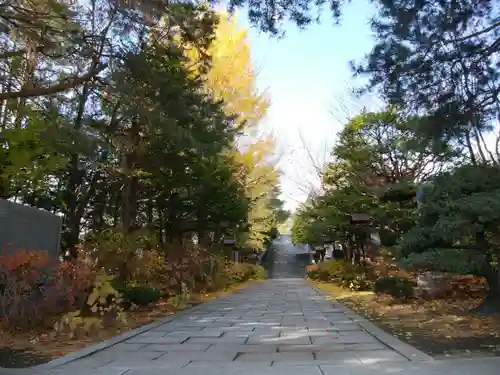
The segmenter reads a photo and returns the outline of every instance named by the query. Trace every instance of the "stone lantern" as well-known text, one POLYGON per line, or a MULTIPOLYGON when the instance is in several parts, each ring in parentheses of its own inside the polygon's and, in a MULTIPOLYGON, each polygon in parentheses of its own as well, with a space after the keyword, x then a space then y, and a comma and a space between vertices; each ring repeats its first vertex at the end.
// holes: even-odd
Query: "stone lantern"
MULTIPOLYGON (((372 217, 370 215, 363 213, 350 213, 350 229, 354 239, 353 244, 356 249, 355 253, 349 255, 353 262, 361 262, 362 254, 365 260, 368 258, 372 258, 374 254, 374 251, 377 251, 380 245, 379 228, 374 225, 372 217)), ((352 248, 348 250, 352 252, 352 248)))

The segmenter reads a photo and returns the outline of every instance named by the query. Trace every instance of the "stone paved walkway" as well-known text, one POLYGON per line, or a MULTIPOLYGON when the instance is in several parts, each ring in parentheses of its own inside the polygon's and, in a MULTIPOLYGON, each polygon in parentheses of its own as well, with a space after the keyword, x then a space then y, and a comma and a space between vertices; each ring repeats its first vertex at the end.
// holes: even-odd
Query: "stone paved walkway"
POLYGON ((203 304, 163 324, 156 325, 152 328, 95 353, 49 370, 33 369, 25 375, 163 375, 167 374, 182 375, 371 375, 375 374, 426 375, 497 375, 500 361, 490 360, 470 361, 434 361, 429 357, 377 328, 368 322, 312 288, 301 279, 309 257, 291 243, 289 236, 282 236, 280 240, 275 242, 266 264, 271 276, 276 278, 234 293, 226 298, 203 304))
MULTIPOLYGON (((342 307, 316 291, 300 279, 278 279, 251 286, 228 297, 202 305, 192 312, 89 356, 48 371, 50 375, 66 374, 77 375, 89 374, 116 375, 155 375, 164 374, 187 375, 284 375, 310 375, 417 374, 426 366, 425 374, 448 374, 451 370, 435 361, 427 363, 416 361, 399 353, 362 328, 342 307)), ((475 369, 474 375, 492 373, 477 371, 482 362, 470 367, 475 369)), ((461 365, 457 374, 473 374, 465 371, 468 365, 461 365)))

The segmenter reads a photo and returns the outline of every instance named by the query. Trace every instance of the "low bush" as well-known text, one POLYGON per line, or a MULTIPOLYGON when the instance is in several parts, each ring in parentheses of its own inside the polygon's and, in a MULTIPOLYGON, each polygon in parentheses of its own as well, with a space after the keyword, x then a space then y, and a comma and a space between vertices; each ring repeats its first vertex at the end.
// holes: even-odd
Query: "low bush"
POLYGON ((85 336, 106 326, 126 323, 126 315, 123 308, 123 300, 122 293, 113 287, 113 283, 114 277, 107 274, 101 271, 95 278, 91 286, 91 291, 81 309, 64 314, 53 326, 55 335, 66 333, 71 337, 76 337, 85 336))
POLYGON ((98 241, 85 243, 79 254, 86 255, 86 261, 77 260, 60 262, 49 259, 48 254, 41 251, 11 251, 6 255, 0 253, 0 329, 25 330, 53 325, 57 321, 56 332, 73 332, 76 327, 83 332, 98 328, 124 315, 122 310, 135 305, 143 306, 158 301, 161 296, 181 300, 173 305, 183 304, 189 292, 214 292, 245 281, 266 278, 266 271, 261 266, 245 263, 226 262, 220 257, 200 247, 185 245, 181 248, 173 246, 160 249, 143 237, 131 238, 110 232, 98 241), (112 239, 120 239, 114 247, 106 248, 112 239), (115 249, 120 254, 112 254, 115 249), (121 250, 116 246, 124 246, 121 250))
POLYGON ((337 261, 330 261, 332 262, 319 263, 321 264, 307 266, 306 273, 307 277, 313 280, 320 281, 331 281, 338 277, 338 269, 340 265, 337 261))
POLYGON ((116 289, 122 293, 122 297, 127 306, 131 306, 129 305, 145 306, 158 301, 162 297, 160 290, 148 286, 142 285, 128 285, 124 287, 116 287, 116 289))
POLYGON ((152 250, 142 251, 140 259, 137 262, 137 268, 133 272, 133 281, 138 284, 143 285, 147 285, 154 288, 159 289, 168 283, 169 274, 167 271, 167 263, 164 254, 158 249, 150 249, 152 250))
POLYGON ((193 244, 189 245, 185 244, 181 248, 173 245, 169 245, 162 251, 166 260, 164 277, 165 281, 162 286, 164 295, 174 296, 182 293, 183 287, 187 287, 190 291, 198 292, 215 288, 214 284, 221 284, 217 278, 224 268, 224 262, 218 257, 207 250, 193 244))
POLYGON ((144 290, 128 291, 123 290, 125 300, 138 298, 142 302, 152 301, 159 294, 169 297, 182 294, 183 287, 193 292, 214 291, 223 289, 230 285, 248 280, 265 278, 264 268, 245 263, 239 263, 235 265, 225 262, 221 252, 214 249, 206 249, 198 245, 186 243, 182 244, 166 244, 160 247, 153 235, 145 230, 126 234, 115 230, 108 230, 88 237, 84 244, 85 251, 96 261, 99 268, 103 268, 107 273, 115 276, 126 285, 132 284, 147 286, 160 292, 144 290))
POLYGON ((6 328, 13 330, 27 330, 46 323, 56 315, 80 308, 87 298, 89 294, 95 277, 95 273, 91 266, 83 262, 52 262, 46 252, 17 250, 0 256, 0 315, 6 328))
POLYGON ((419 253, 412 253, 405 258, 399 261, 399 265, 403 268, 414 270, 421 272, 426 271, 430 271, 447 272, 459 274, 465 274, 481 272, 486 262, 486 255, 461 249, 434 249, 419 253))
POLYGON ((334 260, 332 261, 324 262, 317 265, 312 266, 308 266, 307 271, 307 276, 313 280, 322 281, 340 281, 345 278, 364 273, 361 267, 352 265, 352 264, 343 260, 334 260))
POLYGON ((327 262, 320 263, 317 265, 311 265, 306 268, 308 278, 317 281, 330 282, 334 282, 346 288, 356 291, 367 290, 371 288, 372 282, 368 271, 365 267, 354 265, 344 260, 335 260, 327 262))
POLYGON ((225 278, 228 286, 234 285, 240 283, 245 282, 249 280, 255 280, 264 279, 268 276, 265 270, 262 266, 246 263, 240 263, 228 262, 225 267, 223 271, 223 278, 225 278))
POLYGON ((259 265, 252 265, 252 275, 250 279, 255 280, 262 280, 267 279, 268 275, 267 272, 264 267, 263 267, 259 265))
POLYGON ((402 278, 391 276, 381 277, 376 280, 373 286, 373 291, 377 294, 386 294, 391 296, 397 299, 405 300, 413 298, 415 294, 414 290, 416 283, 410 280, 402 278))
POLYGON ((30 252, 19 250, 11 254, 0 256, 0 315, 7 327, 15 330, 20 329, 29 329, 43 320, 43 311, 39 302, 45 300, 41 286, 43 283, 42 271, 48 266, 48 257, 46 252, 30 252))
POLYGON ((365 291, 371 289, 373 284, 372 280, 368 277, 366 273, 362 273, 360 274, 348 274, 343 277, 340 283, 342 287, 347 288, 353 291, 365 291))

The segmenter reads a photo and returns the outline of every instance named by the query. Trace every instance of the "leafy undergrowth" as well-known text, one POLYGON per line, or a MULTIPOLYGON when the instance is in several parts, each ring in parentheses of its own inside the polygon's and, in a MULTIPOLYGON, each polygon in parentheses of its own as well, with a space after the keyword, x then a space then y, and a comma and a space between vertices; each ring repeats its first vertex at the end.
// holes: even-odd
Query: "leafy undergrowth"
POLYGON ((96 343, 113 337, 119 334, 167 317, 192 306, 221 297, 246 287, 251 283, 256 283, 260 280, 253 280, 232 286, 228 290, 201 294, 191 294, 188 303, 182 306, 175 307, 165 300, 161 300, 147 306, 143 306, 134 311, 128 312, 126 325, 117 327, 109 326, 99 330, 98 334, 92 336, 76 339, 64 334, 58 335, 56 339, 50 330, 43 330, 19 333, 14 334, 0 331, 1 338, 0 347, 0 367, 15 368, 29 367, 44 363, 96 343))
POLYGON ((486 316, 473 313, 471 310, 482 302, 483 298, 470 298, 427 300, 417 299, 404 302, 396 301, 391 296, 377 295, 371 292, 355 292, 330 283, 313 282, 314 286, 330 295, 383 329, 424 352, 435 357, 491 355, 500 357, 500 314, 486 316))

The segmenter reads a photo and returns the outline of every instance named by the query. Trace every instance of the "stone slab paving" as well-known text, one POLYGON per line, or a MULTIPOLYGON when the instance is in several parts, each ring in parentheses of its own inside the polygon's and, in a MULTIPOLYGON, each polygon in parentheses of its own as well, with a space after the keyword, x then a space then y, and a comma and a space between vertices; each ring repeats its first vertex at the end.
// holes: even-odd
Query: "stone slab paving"
POLYGON ((361 318, 312 288, 301 279, 279 279, 252 286, 222 299, 205 304, 164 324, 158 325, 103 350, 49 370, 35 372, 44 375, 163 375, 167 374, 186 375, 368 375, 375 374, 428 375, 489 375, 498 374, 499 361, 435 361, 413 348, 410 352, 407 345, 392 337, 384 342, 384 336, 361 318))
POLYGON ((388 364, 392 366, 413 364, 417 358, 406 355, 387 345, 363 327, 356 317, 346 311, 344 307, 314 289, 300 279, 275 279, 238 291, 227 297, 204 305, 191 312, 90 355, 43 373, 54 374, 150 375, 175 373, 188 375, 195 374, 281 374, 299 372, 303 375, 312 374, 321 375, 350 373, 370 366, 388 364))
MULTIPOLYGON (((440 375, 499 375, 500 359, 462 360, 435 360, 381 330, 335 301, 317 291, 300 279, 271 279, 216 301, 209 302, 161 322, 157 322, 98 345, 56 360, 51 363, 25 370, 0 369, 0 375, 248 375, 440 375)), ((275 244, 275 260, 277 265, 271 275, 283 277, 299 277, 305 268, 297 260, 297 250, 288 240, 275 244)))

